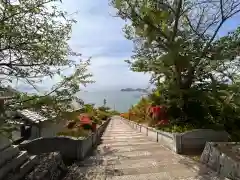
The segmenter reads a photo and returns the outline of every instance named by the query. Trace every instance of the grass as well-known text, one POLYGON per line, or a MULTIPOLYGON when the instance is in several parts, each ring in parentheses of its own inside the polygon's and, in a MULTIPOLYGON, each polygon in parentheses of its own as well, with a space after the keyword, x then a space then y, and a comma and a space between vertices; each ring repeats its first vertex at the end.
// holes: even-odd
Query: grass
POLYGON ((169 125, 156 127, 156 129, 168 132, 173 132, 180 133, 193 130, 196 129, 208 129, 219 130, 223 130, 223 127, 218 125, 213 124, 198 126, 190 124, 183 124, 179 125, 173 124, 171 125, 169 125))
POLYGON ((88 136, 90 131, 86 130, 85 130, 81 128, 67 129, 67 128, 57 134, 59 136, 69 136, 78 138, 79 137, 86 137, 88 136))
POLYGON ((195 129, 193 126, 189 125, 168 125, 164 126, 160 126, 156 127, 156 129, 161 130, 167 132, 176 132, 180 133, 188 131, 195 129))

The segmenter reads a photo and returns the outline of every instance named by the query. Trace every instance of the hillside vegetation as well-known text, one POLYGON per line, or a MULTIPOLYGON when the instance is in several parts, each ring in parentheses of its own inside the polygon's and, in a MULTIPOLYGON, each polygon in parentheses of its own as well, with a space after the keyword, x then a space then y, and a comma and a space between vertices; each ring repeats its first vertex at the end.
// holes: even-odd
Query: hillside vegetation
POLYGON ((225 22, 240 12, 240 3, 234 0, 224 1, 223 0, 215 1, 210 0, 204 1, 199 0, 189 1, 178 0, 178 1, 160 1, 151 0, 143 1, 121 0, 112 0, 112 4, 117 10, 117 15, 121 18, 128 21, 124 29, 126 38, 132 41, 135 45, 134 53, 131 59, 127 61, 133 71, 139 72, 150 73, 152 76, 151 82, 156 87, 146 100, 141 100, 137 106, 131 109, 135 114, 137 121, 147 121, 145 111, 146 101, 151 101, 152 105, 164 105, 167 109, 168 116, 171 126, 195 128, 211 128, 224 129, 231 134, 232 140, 239 140, 240 136, 240 84, 239 73, 240 65, 239 61, 240 47, 240 26, 223 36, 218 36, 225 22))

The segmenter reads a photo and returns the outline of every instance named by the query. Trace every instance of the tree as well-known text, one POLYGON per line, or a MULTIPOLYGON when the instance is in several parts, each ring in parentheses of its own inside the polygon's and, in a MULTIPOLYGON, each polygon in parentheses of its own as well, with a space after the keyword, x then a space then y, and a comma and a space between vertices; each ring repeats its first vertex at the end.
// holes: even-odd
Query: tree
POLYGON ((141 98, 139 102, 135 105, 130 108, 131 119, 138 122, 144 122, 149 121, 151 120, 149 114, 149 108, 151 107, 151 103, 153 103, 148 99, 150 98, 143 98, 145 97, 141 98))
POLYGON ((135 45, 134 54, 131 60, 127 60, 130 66, 133 71, 147 72, 152 74, 151 82, 154 83, 161 92, 161 96, 160 100, 169 107, 174 120, 178 119, 182 122, 186 122, 195 124, 202 123, 206 118, 208 123, 217 119, 216 115, 210 110, 220 108, 219 103, 229 99, 233 100, 239 91, 235 89, 234 97, 228 93, 233 91, 230 86, 225 85, 228 83, 234 84, 239 78, 239 60, 238 60, 240 44, 239 28, 235 31, 219 39, 218 34, 224 23, 229 19, 240 12, 240 5, 239 1, 231 0, 209 0, 205 1, 201 0, 185 0, 163 1, 146 0, 142 1, 138 0, 113 0, 112 4, 117 10, 117 15, 123 19, 130 21, 124 30, 127 38, 133 41, 135 45))
POLYGON ((107 112, 112 108, 110 108, 106 106, 107 102, 105 98, 103 101, 103 105, 99 107, 98 108, 99 111, 107 112))
POLYGON ((106 106, 107 102, 105 98, 103 101, 103 106, 106 106))
MULTIPOLYGON (((126 26, 125 31, 127 37, 135 42, 135 53, 132 59, 131 66, 134 71, 141 71, 153 73, 153 78, 159 81, 162 77, 167 78, 172 75, 180 88, 188 88, 192 85, 199 73, 201 73, 202 67, 208 63, 213 59, 215 42, 217 34, 226 20, 237 14, 240 10, 240 3, 233 0, 224 2, 224 0, 214 1, 210 0, 206 1, 196 0, 192 1, 184 0, 179 0, 162 2, 162 1, 157 2, 152 0, 140 1, 120 0, 116 0, 112 3, 118 10, 118 14, 121 18, 131 20, 131 24, 126 26)), ((221 54, 214 60, 219 60, 219 62, 223 62, 226 54, 221 54)), ((239 52, 234 52, 231 57, 236 57, 239 52)), ((206 78, 211 78, 208 74, 206 78)))
MULTIPOLYGON (((38 90, 37 83, 41 82, 44 77, 52 78, 57 76, 61 80, 53 85, 50 91, 41 95, 39 94, 30 96, 22 93, 18 93, 13 97, 11 102, 6 103, 4 108, 5 110, 2 114, 9 109, 30 108, 43 111, 49 118, 56 119, 60 119, 66 116, 65 114, 70 107, 70 103, 74 97, 75 93, 79 91, 79 84, 85 85, 91 82, 89 79, 92 75, 87 73, 87 68, 89 64, 89 60, 85 60, 81 59, 81 54, 73 51, 68 45, 68 41, 70 38, 72 24, 77 22, 70 18, 67 13, 58 9, 56 5, 56 0, 31 0, 7 1, 0 0, 0 25, 1 23, 0 34, 1 43, 0 52, 0 73, 1 77, 0 82, 1 86, 14 82, 19 81, 26 83, 38 90), (66 70, 70 70, 70 74, 66 75, 66 70)), ((0 126, 4 124, 6 117, 2 115, 0 126)))

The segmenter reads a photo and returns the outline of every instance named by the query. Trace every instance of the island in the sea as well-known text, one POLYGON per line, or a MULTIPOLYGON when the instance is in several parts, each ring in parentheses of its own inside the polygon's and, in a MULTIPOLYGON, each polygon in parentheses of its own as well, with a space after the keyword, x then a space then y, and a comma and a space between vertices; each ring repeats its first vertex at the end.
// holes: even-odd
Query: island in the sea
POLYGON ((134 91, 143 92, 147 92, 147 90, 146 89, 136 88, 137 89, 131 88, 123 88, 125 89, 121 89, 121 91, 129 92, 134 91))

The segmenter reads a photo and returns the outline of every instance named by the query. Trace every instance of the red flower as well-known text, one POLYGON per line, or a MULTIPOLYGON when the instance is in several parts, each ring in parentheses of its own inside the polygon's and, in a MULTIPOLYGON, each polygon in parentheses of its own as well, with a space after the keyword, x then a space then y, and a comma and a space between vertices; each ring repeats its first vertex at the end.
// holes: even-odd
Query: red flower
POLYGON ((79 116, 79 119, 81 124, 91 124, 92 122, 89 116, 85 114, 83 114, 79 116))
POLYGON ((161 112, 161 107, 160 106, 157 106, 153 107, 153 113, 155 113, 156 114, 161 112))
POLYGON ((158 122, 157 125, 168 125, 169 124, 169 120, 162 120, 158 122))

